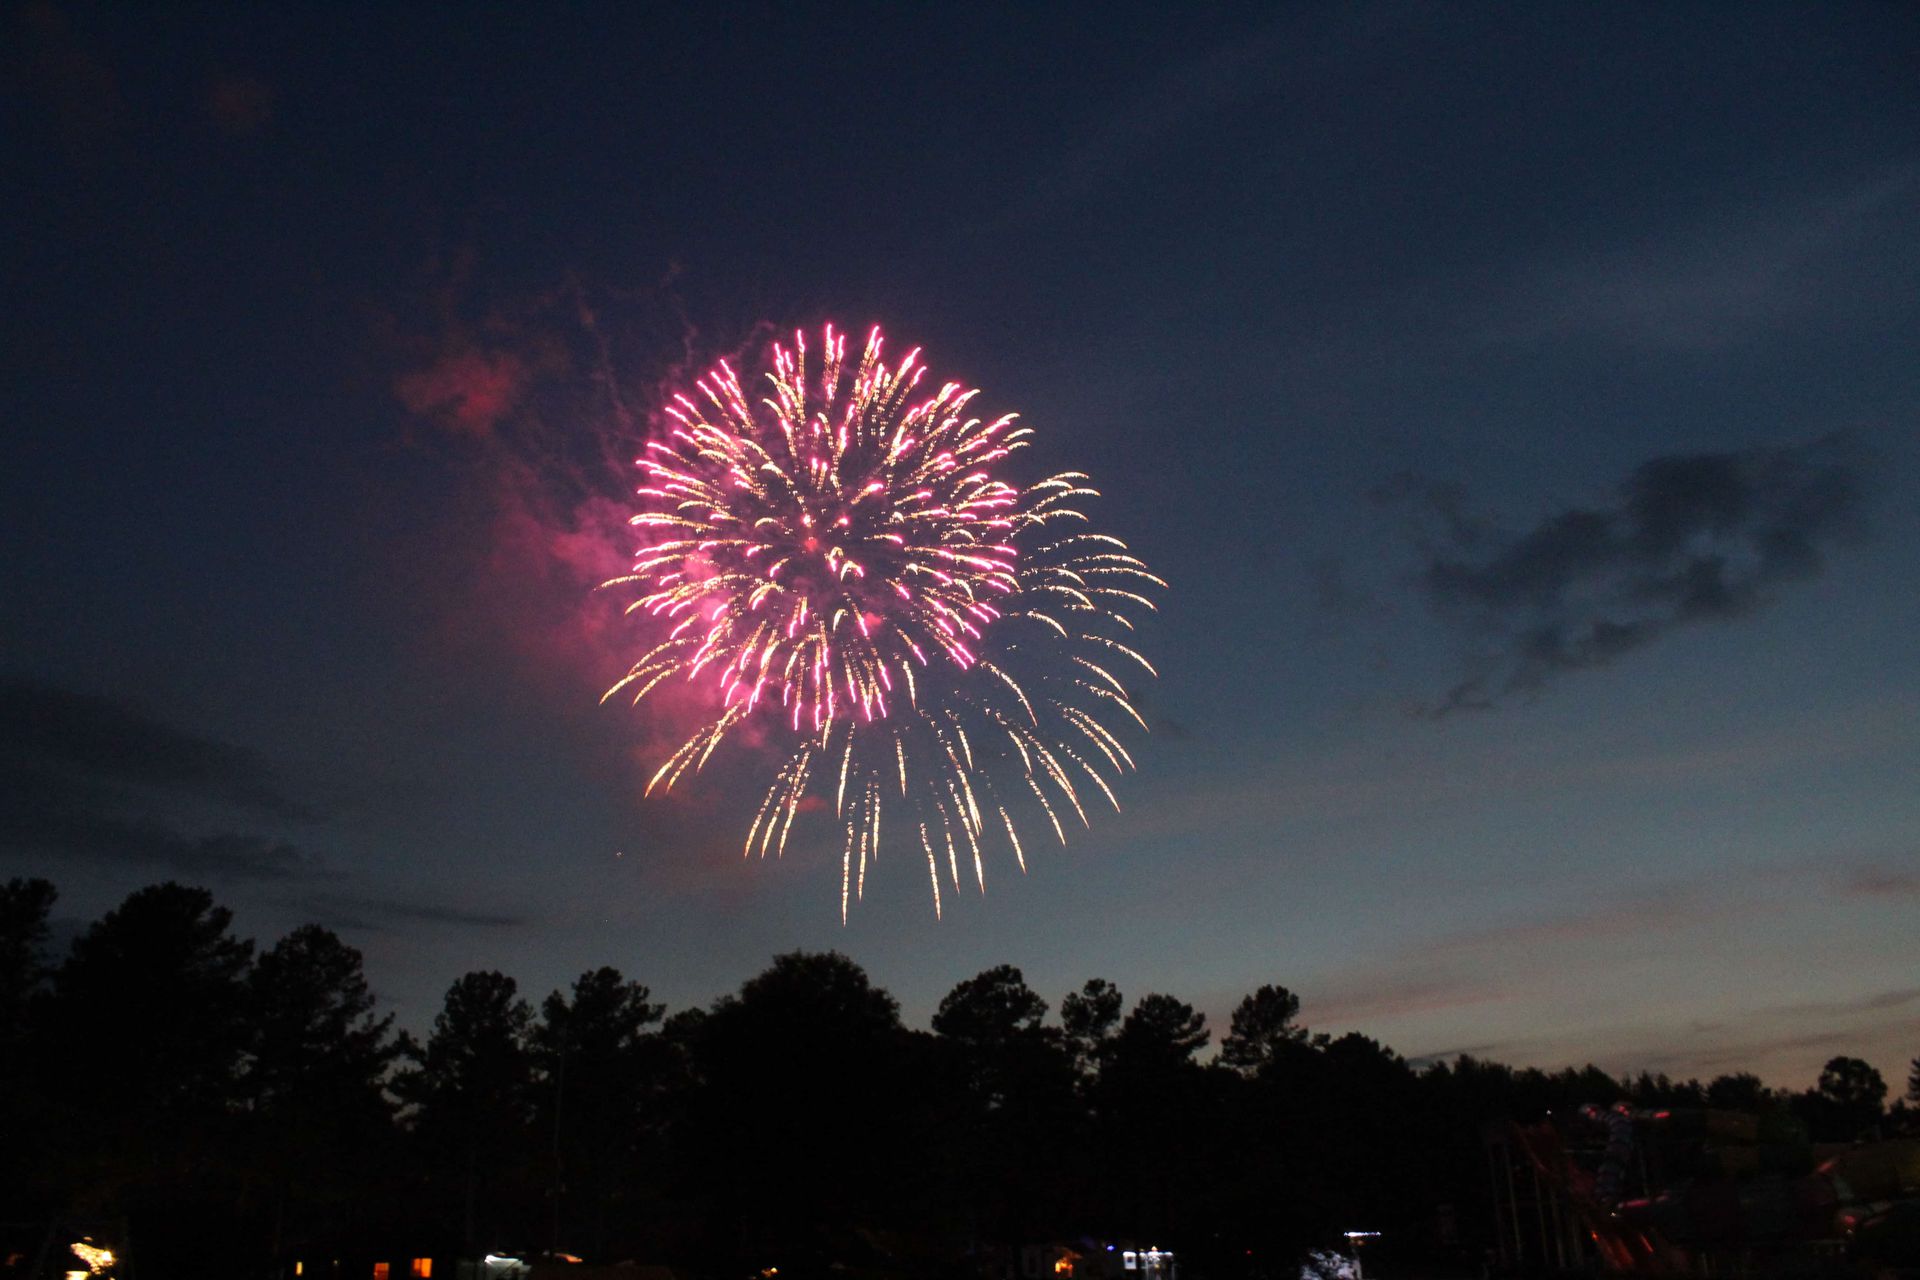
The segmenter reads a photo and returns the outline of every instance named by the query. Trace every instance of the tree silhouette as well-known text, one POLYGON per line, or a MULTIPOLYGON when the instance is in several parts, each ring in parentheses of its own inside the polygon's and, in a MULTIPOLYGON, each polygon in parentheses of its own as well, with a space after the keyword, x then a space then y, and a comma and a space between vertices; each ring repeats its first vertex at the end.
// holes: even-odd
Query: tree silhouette
POLYGON ((1720 1109, 1757 1111, 1771 1102, 1773 1095, 1756 1075, 1742 1072, 1718 1076, 1707 1084, 1706 1099, 1709 1106, 1720 1109))
POLYGON ((254 947, 229 935, 231 912, 215 905, 209 892, 169 882, 136 891, 89 929, 53 976, 55 1035, 73 1051, 60 1067, 70 1095, 114 1114, 144 1135, 156 1128, 190 1127, 225 1111, 235 1089, 242 1051, 246 1048, 244 978, 254 947), (108 1052, 108 1044, 138 1045, 139 1053, 108 1052))
POLYGON ((199 1238, 233 1216, 240 1171, 235 1155, 233 1109, 246 1036, 244 979, 254 947, 230 935, 231 914, 203 890, 170 882, 136 891, 87 930, 52 976, 41 1054, 45 1092, 59 1117, 50 1181, 68 1183, 75 1203, 112 1206, 141 1222, 142 1249, 161 1275, 199 1238))
POLYGON ((1008 964, 989 969, 956 985, 942 1000, 930 1024, 936 1033, 966 1043, 981 1045, 1005 1044, 1039 1028, 1049 1008, 1044 1000, 1027 986, 1020 970, 1008 964))
POLYGON ((1859 1058, 1836 1056, 1825 1064, 1813 1092, 1806 1096, 1807 1119, 1817 1138, 1836 1141, 1851 1141, 1877 1126, 1883 1117, 1882 1107, 1887 1091, 1885 1080, 1875 1068, 1859 1058))
POLYGON ((27 1031, 25 1023, 29 999, 40 989, 46 973, 45 948, 48 936, 48 916, 58 894, 53 885, 44 879, 13 878, 0 887, 0 1062, 11 1061, 27 1031))
POLYGON ((541 1021, 531 1030, 535 1061, 545 1079, 540 1090, 541 1130, 550 1136, 555 1178, 553 1189, 555 1244, 567 1226, 586 1234, 585 1247, 597 1251, 605 1237, 608 1209, 640 1158, 640 1144, 649 1127, 646 1112, 661 1086, 663 1048, 650 1029, 661 1020, 665 1006, 650 1002, 650 989, 607 966, 584 973, 573 983, 570 997, 555 990, 543 1002, 541 1021), (570 1218, 563 1212, 571 1203, 581 1210, 570 1218))
POLYGON ((1079 992, 1066 995, 1061 1004, 1062 1023, 1069 1048, 1080 1071, 1089 1078, 1096 1073, 1104 1061, 1124 1005, 1120 990, 1104 979, 1095 978, 1087 981, 1079 992))
POLYGON ((1239 1001, 1216 1063, 1198 1060, 1210 1039, 1204 1015, 1170 994, 1148 994, 1123 1015, 1120 991, 1098 978, 1062 999, 1058 1026, 1017 967, 1000 964, 957 983, 938 1004, 930 1034, 903 1027, 896 1002, 843 954, 785 954, 710 1007, 664 1015, 646 988, 610 968, 592 969, 544 1001, 538 1020, 509 976, 478 970, 453 983, 424 1043, 398 1037, 376 1008, 359 953, 320 926, 300 927, 256 957, 206 892, 170 884, 139 891, 92 926, 50 975, 43 955, 53 891, 44 881, 0 884, 0 987, 12 1052, 0 1057, 0 1198, 29 1215, 125 1216, 147 1275, 259 1276, 294 1259, 387 1257, 396 1239, 464 1235, 469 1251, 548 1240, 597 1258, 645 1258, 712 1275, 952 1274, 1024 1243, 1091 1236, 1172 1244, 1189 1274, 1260 1280, 1297 1272, 1300 1249, 1356 1224, 1385 1230, 1380 1270, 1472 1272, 1493 1238, 1500 1171, 1489 1181, 1485 1134, 1557 1126, 1576 1160, 1587 1138, 1564 1119, 1586 1102, 1673 1111, 1644 1129, 1649 1192, 1731 1175, 1697 1145, 1717 1121, 1685 1113, 1703 1105, 1756 1112, 1765 1168, 1810 1169, 1807 1139, 1849 1141, 1911 1122, 1870 1064, 1836 1056, 1811 1090, 1779 1094, 1744 1072, 1701 1083, 1644 1072, 1627 1082, 1596 1068, 1517 1069, 1464 1056, 1419 1070, 1362 1033, 1308 1034, 1294 993, 1270 983, 1239 1001))
POLYGON ((1104 1181, 1100 1197, 1120 1219, 1107 1225, 1110 1231, 1140 1231, 1156 1236, 1170 1235, 1190 1220, 1195 1200, 1205 1198, 1213 1165, 1209 1155, 1218 1127, 1209 1115, 1213 1100, 1208 1078, 1193 1057, 1210 1039, 1203 1014, 1173 996, 1157 993, 1142 997, 1114 1034, 1093 1093, 1096 1123, 1100 1126, 1104 1181))
POLYGON ((532 1059, 528 1038, 533 1013, 511 978, 492 970, 466 973, 450 987, 425 1046, 403 1035, 400 1049, 413 1065, 395 1076, 393 1090, 411 1109, 413 1128, 427 1148, 429 1163, 442 1186, 458 1189, 461 1236, 469 1248, 477 1246, 481 1211, 505 1204, 525 1176, 533 1101, 532 1059))
POLYGON ((690 1027, 697 1085, 689 1100, 685 1131, 677 1145, 703 1194, 713 1254, 754 1270, 775 1263, 790 1272, 802 1257, 821 1267, 845 1257, 857 1230, 885 1219, 938 1172, 924 1160, 929 1127, 915 1117, 922 1099, 946 1101, 931 1060, 899 1023, 898 1006, 857 964, 837 952, 784 954, 690 1027))
POLYGON ((1307 1029, 1295 1022, 1300 1008, 1300 998, 1283 986, 1264 985, 1241 1001, 1232 1014, 1230 1032, 1221 1043, 1221 1061, 1247 1074, 1256 1075, 1271 1068, 1282 1056, 1299 1050, 1307 1041, 1307 1029))
POLYGON ((1132 1069, 1171 1067, 1188 1062, 1211 1038, 1204 1015, 1188 1004, 1170 995, 1154 993, 1143 997, 1128 1015, 1115 1038, 1114 1059, 1132 1069))
POLYGON ((1019 968, 1002 964, 960 983, 944 997, 931 1022, 934 1032, 954 1044, 969 1088, 983 1111, 994 1111, 1013 1105, 1050 1107, 1058 1103, 1058 1091, 1072 1088, 1073 1077, 1062 1034, 1043 1024, 1048 1008, 1045 1000, 1027 986, 1019 968))
POLYGON ((53 1127, 36 1078, 33 1029, 30 1023, 36 997, 42 993, 47 969, 48 916, 58 893, 46 880, 13 878, 0 887, 0 1135, 0 1203, 16 1206, 13 1212, 39 1213, 46 1196, 47 1170, 37 1157, 53 1127))
POLYGON ((1312 1151, 1320 1192, 1314 1199, 1326 1219, 1377 1223, 1379 1229, 1399 1232, 1410 1226, 1406 1209, 1408 1182, 1421 1183, 1422 1162, 1430 1161, 1430 1145, 1414 1141, 1414 1125, 1421 1109, 1415 1078, 1402 1058, 1375 1040, 1355 1031, 1325 1040, 1319 1048, 1316 1078, 1305 1102, 1323 1115, 1340 1116, 1339 1126, 1317 1125, 1312 1151))
POLYGON ((960 1185, 955 1192, 969 1203, 975 1235, 1010 1247, 1045 1235, 1045 1225, 1058 1221, 1076 1173, 1067 1154, 1079 1145, 1075 1121, 1075 1070, 1062 1033, 1044 1024, 1047 1003, 1028 987, 1019 968, 1001 964, 956 985, 942 1001, 932 1020, 933 1030, 951 1045, 962 1074, 968 1109, 957 1132, 948 1137, 955 1146, 960 1185))
POLYGON ((361 954, 320 925, 301 926, 259 956, 246 981, 246 1006, 252 1033, 240 1089, 251 1112, 252 1149, 269 1183, 272 1208, 269 1232, 272 1253, 278 1254, 288 1240, 336 1228, 368 1182, 367 1170, 387 1163, 392 1110, 383 1093, 385 1077, 400 1048, 391 1031, 392 1016, 376 1017, 361 954), (297 1221, 287 1221, 291 1205, 297 1221))
POLYGON ((259 956, 247 978, 246 1003, 252 1031, 243 1090, 253 1108, 263 1112, 335 1112, 369 1107, 385 1112, 379 1089, 398 1050, 391 1033, 392 1016, 375 1017, 375 1000, 363 973, 363 955, 321 925, 309 924, 295 930, 259 956))

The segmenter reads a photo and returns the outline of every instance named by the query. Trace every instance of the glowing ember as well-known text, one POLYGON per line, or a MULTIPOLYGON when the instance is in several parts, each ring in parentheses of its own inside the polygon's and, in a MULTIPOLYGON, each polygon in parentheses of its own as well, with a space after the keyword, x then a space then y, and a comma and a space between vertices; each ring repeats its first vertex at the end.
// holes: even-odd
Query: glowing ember
POLYGON ((845 337, 828 328, 816 372, 799 333, 791 350, 774 345, 766 395, 754 404, 724 361, 666 408, 668 427, 637 462, 647 479, 634 527, 659 540, 639 549, 631 572, 606 584, 640 591, 629 607, 668 631, 605 696, 629 691, 635 704, 669 678, 708 679, 718 695, 716 713, 666 759, 647 785, 669 788, 744 723, 766 723, 787 754, 749 829, 746 852, 780 851, 814 781, 829 783, 845 831, 841 909, 862 892, 868 862, 878 856, 882 798, 897 792, 928 862, 938 914, 942 859, 957 886, 963 847, 984 890, 981 841, 1002 828, 1025 869, 1012 807, 1033 800, 1062 840, 1061 800, 1086 822, 1078 787, 1090 782, 1118 808, 1106 775, 1133 764, 1107 720, 1121 715, 1145 726, 1110 666, 1117 655, 1153 675, 1147 660, 1115 635, 1132 629, 1121 609, 1154 606, 1142 592, 1163 584, 1114 537, 1053 527, 1086 523, 1077 501, 1096 496, 1080 473, 1062 473, 1021 490, 996 470, 1032 433, 1010 413, 989 422, 967 413, 978 392, 952 383, 916 400, 925 370, 915 349, 892 369, 881 363, 881 334, 874 329, 856 366, 847 366, 845 337))
POLYGON ((69 1247, 71 1252, 87 1266, 86 1272, 69 1271, 68 1275, 98 1276, 111 1271, 116 1261, 114 1253, 109 1248, 95 1246, 89 1237, 80 1241, 72 1242, 69 1247))

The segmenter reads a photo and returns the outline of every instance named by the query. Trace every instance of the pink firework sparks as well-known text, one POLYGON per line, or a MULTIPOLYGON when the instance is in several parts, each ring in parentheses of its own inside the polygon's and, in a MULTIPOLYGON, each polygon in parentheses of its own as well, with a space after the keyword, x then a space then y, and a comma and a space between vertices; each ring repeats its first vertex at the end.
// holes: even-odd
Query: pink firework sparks
POLYGON ((633 526, 655 540, 637 552, 631 572, 604 584, 640 592, 627 609, 666 633, 605 696, 628 692, 635 704, 670 678, 711 681, 719 710, 664 761, 647 785, 670 787, 750 718, 774 724, 789 750, 749 829, 746 852, 780 850, 815 779, 829 781, 844 831, 841 915, 879 850, 881 801, 896 791, 929 864, 937 913, 943 859, 956 886, 963 851, 984 889, 981 840, 1002 829, 1025 868, 1011 804, 1036 804, 1062 840, 1061 802, 1086 822, 1078 786, 1089 781, 1113 802, 1108 775, 1132 764, 1109 720, 1142 721, 1111 665, 1116 654, 1150 675, 1153 667, 1120 637, 1133 628, 1123 609, 1154 607, 1145 592, 1164 585, 1115 538, 1087 531, 1078 500, 1097 496, 1081 473, 1063 473, 1019 489, 996 471, 1033 434, 1010 413, 989 421, 968 413, 978 392, 950 382, 928 395, 918 349, 887 367, 876 327, 856 366, 847 365, 845 338, 828 327, 815 371, 801 333, 790 348, 774 345, 763 395, 753 402, 725 361, 665 407, 664 429, 636 461, 647 479, 633 526))

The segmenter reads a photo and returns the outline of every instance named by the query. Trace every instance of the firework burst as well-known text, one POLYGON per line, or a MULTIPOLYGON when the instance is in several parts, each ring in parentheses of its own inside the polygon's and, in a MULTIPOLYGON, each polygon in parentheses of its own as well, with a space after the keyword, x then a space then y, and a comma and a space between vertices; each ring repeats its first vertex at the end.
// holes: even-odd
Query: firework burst
POLYGON ((725 361, 665 407, 664 429, 640 457, 642 511, 630 521, 645 541, 628 573, 604 585, 637 593, 627 608, 665 633, 606 694, 640 700, 669 680, 709 681, 715 710, 652 774, 646 789, 670 788, 747 725, 765 726, 785 754, 748 830, 745 853, 780 852, 808 794, 828 792, 843 829, 841 917, 880 851, 882 807, 926 857, 938 914, 943 865, 957 888, 964 860, 984 891, 983 844, 1003 833, 1024 871, 1020 826, 1037 812, 1064 843, 1067 816, 1084 824, 1094 793, 1118 809, 1110 778, 1133 765, 1119 735, 1127 723, 1145 727, 1117 670, 1155 671, 1129 642, 1129 611, 1154 608, 1147 592, 1164 584, 1116 538, 1089 530, 1081 501, 1097 496, 1081 473, 1061 473, 1021 489, 999 473, 1033 433, 1011 413, 989 421, 970 412, 978 392, 949 382, 928 396, 918 349, 889 367, 876 327, 856 363, 846 361, 846 339, 829 327, 813 367, 803 334, 773 349, 763 395, 752 400, 725 361))

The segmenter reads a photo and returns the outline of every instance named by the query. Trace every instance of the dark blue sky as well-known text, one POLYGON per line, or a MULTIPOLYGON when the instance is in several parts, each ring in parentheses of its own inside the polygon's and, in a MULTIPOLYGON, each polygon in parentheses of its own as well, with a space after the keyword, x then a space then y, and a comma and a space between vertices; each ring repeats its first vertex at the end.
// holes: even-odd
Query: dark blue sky
POLYGON ((537 994, 611 962, 677 1005, 707 1001, 792 947, 844 949, 922 1020, 953 982, 1008 961, 1051 998, 1095 975, 1225 1012, 1264 981, 1296 988, 1316 1029, 1363 1029, 1402 1051, 1709 1074, 1743 1067, 1800 1086, 1835 1052, 1863 1054, 1892 1077, 1920 1047, 1920 434, 1920 14, 1908 5, 1054 7, 255 7, 244 13, 31 3, 6 10, 0 44, 0 794, 0 873, 52 877, 74 922, 161 877, 207 882, 263 940, 316 917, 364 948, 381 994, 416 1026, 466 968, 501 967, 537 994), (1106 495, 1097 511, 1173 584, 1147 643, 1162 669, 1124 810, 933 915, 913 856, 888 854, 849 926, 838 923, 837 846, 823 825, 777 865, 739 862, 751 757, 666 804, 637 799, 656 723, 593 703, 636 642, 587 582, 626 549, 606 532, 646 415, 687 370, 826 320, 887 331, 1040 430, 1035 466, 1086 468, 1106 495))

